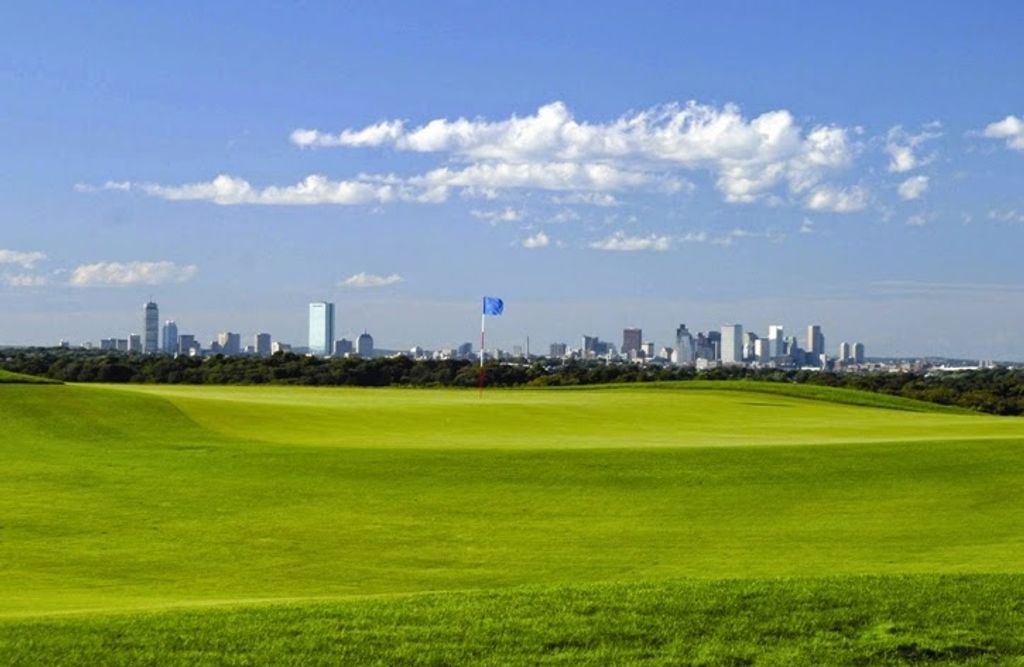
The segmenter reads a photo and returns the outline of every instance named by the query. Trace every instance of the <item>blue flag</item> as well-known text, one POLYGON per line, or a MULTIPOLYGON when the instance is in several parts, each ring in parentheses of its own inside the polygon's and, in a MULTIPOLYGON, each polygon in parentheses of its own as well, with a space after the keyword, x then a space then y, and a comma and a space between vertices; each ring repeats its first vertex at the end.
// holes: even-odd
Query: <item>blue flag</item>
POLYGON ((502 299, 494 297, 484 297, 483 298, 483 315, 492 315, 497 316, 503 313, 504 304, 502 299))

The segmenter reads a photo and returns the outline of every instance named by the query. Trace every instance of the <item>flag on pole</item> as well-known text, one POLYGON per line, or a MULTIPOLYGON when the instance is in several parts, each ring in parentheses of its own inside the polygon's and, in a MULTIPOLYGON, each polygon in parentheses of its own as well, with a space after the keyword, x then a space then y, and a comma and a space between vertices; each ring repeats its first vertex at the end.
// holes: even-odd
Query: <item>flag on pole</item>
POLYGON ((500 316, 503 312, 504 304, 502 299, 494 297, 489 297, 485 296, 483 299, 483 314, 486 315, 500 316))

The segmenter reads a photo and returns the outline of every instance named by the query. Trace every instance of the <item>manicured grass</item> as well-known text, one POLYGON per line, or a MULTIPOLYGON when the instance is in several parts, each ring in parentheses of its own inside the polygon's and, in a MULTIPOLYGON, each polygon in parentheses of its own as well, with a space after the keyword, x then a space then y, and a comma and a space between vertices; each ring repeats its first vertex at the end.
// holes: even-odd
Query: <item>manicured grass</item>
MULTIPOLYGON (((727 389, 675 390, 670 387, 487 391, 428 390, 6 384, 0 390, 0 638, 0 655, 71 655, 64 662, 86 664, 106 650, 120 663, 154 660, 194 633, 200 638, 175 653, 182 662, 254 646, 251 661, 289 662, 289 636, 302 652, 322 641, 343 647, 338 628, 304 631, 339 619, 363 628, 350 657, 365 659, 378 644, 392 642, 389 662, 416 661, 398 642, 441 647, 418 662, 436 663, 485 658, 477 647, 505 643, 507 661, 637 659, 647 650, 666 659, 703 661, 687 638, 710 629, 699 614, 677 627, 670 622, 681 606, 705 598, 720 622, 756 638, 776 627, 757 615, 833 589, 827 582, 773 582, 776 576, 915 575, 899 579, 843 579, 835 599, 856 595, 863 581, 898 582, 919 595, 961 595, 976 617, 1003 586, 1018 591, 1024 560, 1024 419, 916 410, 913 405, 855 406, 856 396, 819 391, 810 396, 727 389), (579 628, 582 644, 547 652, 538 648, 565 629, 559 605, 587 597, 598 610, 629 600, 617 613, 640 624, 665 600, 665 621, 650 638, 608 635, 605 625, 579 628), (255 606, 211 613, 209 605, 290 600, 326 601, 292 608, 255 606), (950 593, 939 574, 981 574, 950 593), (491 625, 459 639, 489 604, 491 625), (518 622, 538 625, 534 639, 516 640, 518 622), (154 615, 132 613, 165 606, 203 609, 154 615), (471 590, 479 593, 405 597, 411 593, 471 590), (281 625, 298 628, 282 638, 266 630, 281 625), (392 600, 357 600, 366 595, 399 595, 392 600), (679 631, 681 645, 656 637, 679 631), (505 624, 496 609, 517 608, 505 624), (746 611, 740 601, 765 598, 746 611), (258 651, 282 650, 280 661, 258 651)), ((820 619, 783 631, 793 656, 832 646, 811 630, 834 618, 824 609, 820 619)), ((960 646, 939 609, 920 612, 922 647, 960 646)), ((1017 651, 1003 628, 1013 619, 1001 617, 970 636, 999 648, 972 656, 985 660, 1017 651)), ((901 598, 880 582, 864 589, 860 615, 901 598)), ((727 661, 725 639, 706 647, 709 662, 727 661)), ((855 638, 857 656, 878 647, 855 638)))
POLYGON ((301 664, 310 665, 385 664, 389 665, 522 664, 604 665, 613 664, 790 665, 1017 664, 1024 659, 1024 604, 1024 577, 1007 575, 967 576, 908 576, 810 579, 642 582, 512 589, 501 591, 427 594, 336 602, 196 609, 119 615, 79 615, 0 624, 0 652, 8 665, 60 664, 203 665, 301 664))
POLYGON ((56 381, 45 378, 16 373, 0 369, 0 384, 11 383, 26 384, 24 383, 35 384, 49 384, 56 383, 56 381))

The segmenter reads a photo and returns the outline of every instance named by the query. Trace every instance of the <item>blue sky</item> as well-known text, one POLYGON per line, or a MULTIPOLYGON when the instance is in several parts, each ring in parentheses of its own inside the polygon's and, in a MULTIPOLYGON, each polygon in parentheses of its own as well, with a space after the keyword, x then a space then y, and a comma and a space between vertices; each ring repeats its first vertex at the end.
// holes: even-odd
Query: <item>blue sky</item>
POLYGON ((576 342, 583 332, 617 340, 625 326, 642 326, 646 337, 667 345, 678 322, 703 330, 736 320, 760 334, 777 322, 796 334, 812 321, 824 325, 829 351, 841 340, 863 340, 870 354, 937 354, 1021 360, 1016 331, 1024 325, 1024 289, 1019 260, 1024 232, 1024 93, 1021 3, 784 3, 738 3, 706 8, 675 3, 490 3, 195 4, 7 3, 0 14, 0 343, 76 342, 138 331, 146 298, 204 342, 220 331, 269 331, 282 341, 303 342, 307 301, 335 300, 339 335, 371 330, 381 347, 446 346, 474 340, 481 294, 504 296, 507 314, 490 326, 494 344, 576 342))

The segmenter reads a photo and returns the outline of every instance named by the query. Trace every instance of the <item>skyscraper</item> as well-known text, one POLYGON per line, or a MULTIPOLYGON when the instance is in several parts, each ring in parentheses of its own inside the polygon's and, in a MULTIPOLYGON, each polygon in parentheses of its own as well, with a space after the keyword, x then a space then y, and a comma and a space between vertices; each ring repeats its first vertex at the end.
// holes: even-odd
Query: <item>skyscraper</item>
POLYGON ((855 342, 852 347, 852 360, 857 364, 863 364, 865 360, 865 349, 864 344, 859 342, 855 342))
POLYGON ((167 320, 163 326, 162 335, 162 351, 166 354, 173 355, 177 352, 178 340, 178 329, 174 320, 167 320))
POLYGON ((259 356, 271 356, 271 335, 267 333, 257 333, 255 336, 255 353, 259 356))
POLYGON ((809 325, 807 329, 807 352, 814 357, 815 364, 819 356, 825 353, 825 340, 820 325, 809 325))
POLYGON ((132 353, 139 353, 143 352, 142 337, 138 334, 130 334, 127 340, 127 347, 125 351, 132 353))
POLYGON ((847 342, 843 342, 839 344, 838 354, 838 358, 840 362, 844 362, 852 359, 851 348, 850 344, 847 342))
POLYGON ((770 325, 768 336, 768 355, 773 358, 785 355, 784 330, 782 325, 770 325))
POLYGON ((334 304, 327 302, 311 302, 309 306, 308 337, 308 347, 311 354, 328 357, 331 353, 334 342, 334 327, 335 321, 334 304))
POLYGON ((685 324, 680 324, 676 331, 676 345, 674 355, 674 363, 681 365, 689 365, 693 363, 696 356, 696 352, 693 337, 688 330, 685 324))
POLYGON ((372 336, 365 332, 358 337, 356 345, 358 355, 362 357, 372 357, 374 349, 374 344, 372 336))
POLYGON ((623 342, 621 350, 622 354, 627 355, 631 352, 635 354, 641 350, 643 342, 642 339, 642 330, 639 328, 627 328, 623 330, 623 342))
POLYGON ((721 348, 720 357, 723 364, 735 364, 742 363, 743 359, 743 330, 742 325, 736 324, 730 324, 721 326, 721 348))
POLYGON ((144 342, 142 351, 147 354, 156 354, 159 350, 159 316, 157 303, 151 302, 147 302, 144 307, 145 316, 144 319, 144 342))
POLYGON ((219 352, 227 356, 231 356, 240 354, 241 350, 240 334, 232 332, 223 332, 218 334, 217 342, 219 346, 219 352))

